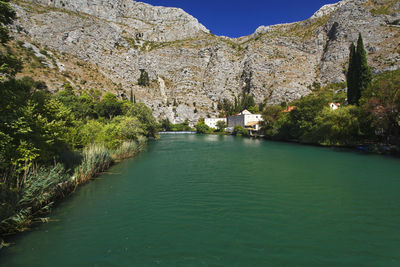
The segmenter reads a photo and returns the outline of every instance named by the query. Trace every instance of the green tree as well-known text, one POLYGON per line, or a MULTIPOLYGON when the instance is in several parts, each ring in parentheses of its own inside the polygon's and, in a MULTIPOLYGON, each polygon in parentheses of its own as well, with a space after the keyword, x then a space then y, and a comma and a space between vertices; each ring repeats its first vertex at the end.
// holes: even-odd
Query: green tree
POLYGON ((95 107, 96 112, 101 116, 104 117, 111 119, 116 116, 122 114, 122 104, 113 93, 107 92, 103 97, 102 99, 95 107))
POLYGON ((233 103, 227 99, 225 98, 221 100, 223 101, 219 101, 218 105, 218 109, 221 110, 224 116, 230 116, 234 114, 238 113, 246 109, 253 113, 258 113, 259 109, 255 102, 254 97, 253 95, 249 93, 245 90, 243 90, 238 96, 234 98, 234 102, 233 103))
POLYGON ((334 111, 330 110, 330 107, 325 107, 323 111, 316 117, 316 124, 312 132, 306 137, 309 138, 307 142, 323 144, 324 145, 356 145, 363 141, 362 124, 363 116, 360 108, 355 106, 346 106, 334 111))
POLYGON ((141 72, 140 76, 138 80, 138 85, 141 86, 149 86, 150 82, 148 74, 146 71, 147 70, 142 69, 140 70, 141 72))
POLYGON ((134 103, 133 89, 130 89, 130 102, 133 103, 134 103))
POLYGON ((274 129, 275 123, 278 119, 282 113, 283 108, 279 105, 275 105, 273 106, 269 106, 265 108, 262 114, 263 118, 263 120, 261 123, 262 131, 263 131, 265 135, 270 137, 274 135, 274 129))
POLYGON ((241 126, 242 125, 237 125, 234 127, 233 134, 233 135, 240 136, 248 136, 250 135, 248 130, 241 126))
POLYGON ((219 132, 223 132, 226 130, 224 129, 228 127, 227 126, 226 122, 221 120, 220 122, 219 120, 216 124, 217 130, 219 132))
POLYGON ((7 28, 7 25, 11 24, 14 18, 15 20, 16 15, 15 11, 11 8, 8 2, 10 1, 0 1, 0 43, 4 44, 4 43, 8 42, 10 38, 9 36, 9 32, 7 28))
POLYGON ((252 114, 256 114, 260 113, 260 110, 258 106, 256 105, 254 106, 252 106, 248 108, 248 111, 252 113, 252 114))
POLYGON ((196 131, 196 132, 200 134, 204 134, 211 133, 212 131, 205 123, 203 118, 203 120, 199 120, 197 124, 195 125, 196 131))
POLYGON ((367 55, 366 51, 364 47, 363 39, 361 34, 360 32, 359 37, 357 44, 357 49, 356 51, 359 69, 358 85, 359 91, 359 95, 357 95, 358 99, 357 100, 357 104, 363 93, 366 89, 370 86, 372 78, 372 74, 367 60, 367 55))
POLYGON ((6 44, 10 39, 9 33, 7 25, 11 24, 16 15, 14 10, 10 6, 8 1, 0 1, 0 45, 1 43, 0 52, 0 80, 3 80, 7 78, 13 78, 16 73, 22 69, 22 65, 20 60, 14 55, 10 51, 6 44))
POLYGON ((369 66, 368 65, 366 51, 364 47, 363 38, 360 32, 356 48, 353 43, 350 47, 349 65, 347 75, 348 91, 348 100, 349 104, 353 104, 358 105, 361 97, 364 91, 370 86, 372 78, 372 74, 369 66))
POLYGON ((82 120, 88 118, 95 118, 97 115, 95 109, 95 104, 93 98, 84 92, 79 96, 75 95, 73 89, 69 86, 64 86, 65 89, 60 91, 56 94, 56 99, 60 101, 64 105, 69 108, 76 119, 82 120))
POLYGON ((161 127, 163 131, 171 131, 172 129, 172 125, 168 118, 164 119, 161 122, 161 127))
POLYGON ((349 104, 353 104, 357 103, 357 99, 356 95, 359 93, 357 91, 358 89, 356 81, 356 72, 357 74, 356 67, 357 69, 355 57, 356 59, 356 48, 353 42, 350 47, 349 64, 348 70, 346 78, 347 78, 347 88, 348 86, 347 94, 348 102, 349 104))
POLYGON ((377 135, 381 142, 400 145, 400 69, 397 70, 385 72, 374 78, 370 87, 364 94, 361 102, 363 108, 371 114, 373 120, 371 124, 374 128, 377 135))
POLYGON ((145 130, 142 128, 143 126, 138 119, 139 118, 133 117, 122 117, 119 123, 120 127, 121 134, 121 138, 124 140, 137 140, 142 136, 145 134, 145 130))
POLYGON ((136 103, 131 106, 126 115, 129 116, 137 117, 139 121, 142 125, 142 127, 144 130, 144 135, 148 137, 156 137, 157 133, 159 129, 159 126, 152 114, 152 110, 143 103, 136 103))

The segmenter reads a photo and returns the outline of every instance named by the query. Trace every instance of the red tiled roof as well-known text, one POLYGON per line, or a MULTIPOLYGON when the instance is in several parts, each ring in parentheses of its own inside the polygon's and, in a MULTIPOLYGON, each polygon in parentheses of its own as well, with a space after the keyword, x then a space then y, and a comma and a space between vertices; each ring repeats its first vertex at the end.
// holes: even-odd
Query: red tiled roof
POLYGON ((294 106, 289 106, 284 110, 281 112, 286 113, 293 111, 293 110, 297 108, 294 106))

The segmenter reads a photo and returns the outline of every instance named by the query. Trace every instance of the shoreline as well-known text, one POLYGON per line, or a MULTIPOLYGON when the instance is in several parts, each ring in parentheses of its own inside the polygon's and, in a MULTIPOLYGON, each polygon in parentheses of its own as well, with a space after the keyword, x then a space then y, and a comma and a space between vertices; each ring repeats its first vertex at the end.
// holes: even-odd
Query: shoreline
MULTIPOLYGON (((78 169, 84 165, 84 162, 77 166, 72 174, 67 174, 68 170, 63 169, 63 173, 59 173, 59 176, 68 175, 68 180, 58 183, 56 183, 52 189, 54 189, 53 194, 44 202, 33 210, 31 206, 27 208, 32 212, 22 219, 21 225, 14 225, 8 230, 0 234, 0 250, 14 244, 10 243, 7 243, 6 239, 25 232, 32 230, 35 225, 49 222, 49 218, 44 216, 51 214, 52 209, 58 205, 62 201, 72 195, 78 187, 82 186, 91 182, 110 168, 125 160, 133 158, 138 154, 143 151, 147 144, 147 141, 138 145, 136 149, 131 151, 122 151, 119 153, 112 154, 112 160, 107 164, 102 166, 101 163, 95 166, 95 170, 88 173, 89 175, 82 176, 78 169)), ((20 215, 24 210, 20 209, 14 215, 3 221, 12 220, 20 215)), ((53 168, 57 168, 57 164, 51 168, 53 168)))
MULTIPOLYGON (((346 149, 351 151, 364 153, 371 154, 382 155, 394 157, 400 157, 400 147, 395 145, 388 145, 376 143, 373 143, 369 145, 362 144, 356 145, 326 145, 315 143, 308 143, 302 142, 298 140, 274 140, 266 137, 262 135, 254 135, 250 136, 239 136, 246 138, 264 140, 274 142, 289 143, 302 145, 307 146, 312 146, 316 147, 329 148, 346 149)), ((238 136, 227 132, 223 133, 215 132, 217 133, 206 133, 206 135, 223 135, 238 136)), ((200 132, 195 134, 201 134, 200 132)))

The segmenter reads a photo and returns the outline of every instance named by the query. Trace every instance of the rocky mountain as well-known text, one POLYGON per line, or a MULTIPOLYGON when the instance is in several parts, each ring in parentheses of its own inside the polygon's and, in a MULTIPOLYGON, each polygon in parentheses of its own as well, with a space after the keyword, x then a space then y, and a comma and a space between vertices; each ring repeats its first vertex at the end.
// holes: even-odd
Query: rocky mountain
POLYGON ((249 36, 238 38, 215 36, 194 18, 180 9, 153 6, 131 0, 13 0, 18 17, 13 28, 15 38, 27 48, 33 50, 44 66, 41 71, 35 71, 35 75, 49 84, 51 88, 60 88, 65 80, 81 89, 98 88, 115 92, 121 96, 128 95, 132 88, 137 99, 152 107, 155 116, 169 119, 174 122, 181 122, 186 118, 195 123, 198 118, 218 114, 216 108, 218 100, 225 98, 231 99, 245 88, 249 89, 258 102, 279 103, 296 99, 311 92, 312 86, 318 83, 325 84, 344 81, 350 43, 355 41, 361 31, 368 51, 369 62, 375 72, 400 68, 400 0, 344 0, 332 5, 324 6, 309 19, 294 23, 259 27, 255 33, 249 36), (145 87, 136 85, 141 71, 146 71, 151 79, 150 85, 145 87))

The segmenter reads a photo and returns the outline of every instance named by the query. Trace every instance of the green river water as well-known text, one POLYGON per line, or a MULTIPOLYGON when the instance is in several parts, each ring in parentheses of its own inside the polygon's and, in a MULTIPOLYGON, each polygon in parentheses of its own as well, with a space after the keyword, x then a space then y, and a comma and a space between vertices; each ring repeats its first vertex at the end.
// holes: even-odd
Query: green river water
POLYGON ((400 266, 400 159, 331 149, 224 136, 172 135, 163 135, 161 140, 151 142, 146 150, 137 157, 117 165, 96 180, 80 188, 70 197, 57 206, 51 216, 52 221, 16 237, 12 241, 15 245, 0 251, 0 266, 400 266))

